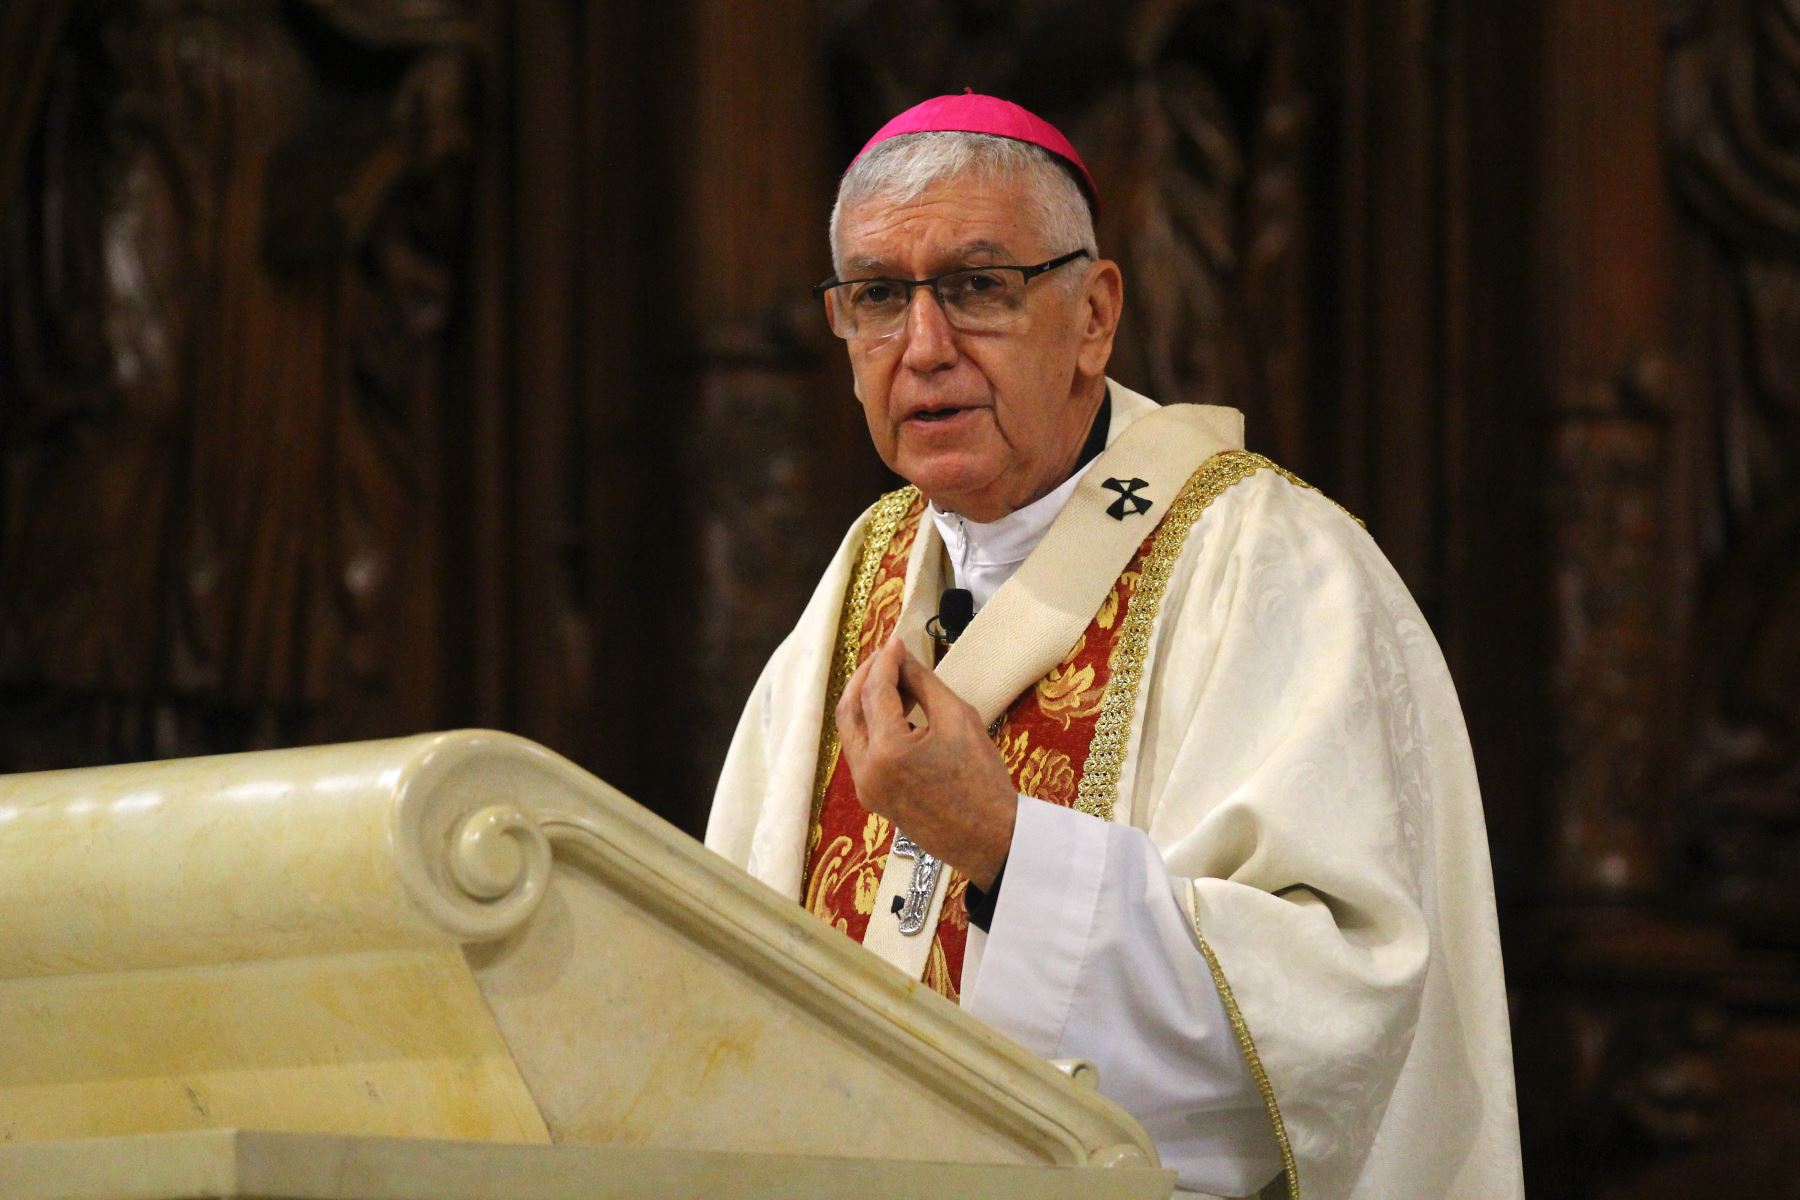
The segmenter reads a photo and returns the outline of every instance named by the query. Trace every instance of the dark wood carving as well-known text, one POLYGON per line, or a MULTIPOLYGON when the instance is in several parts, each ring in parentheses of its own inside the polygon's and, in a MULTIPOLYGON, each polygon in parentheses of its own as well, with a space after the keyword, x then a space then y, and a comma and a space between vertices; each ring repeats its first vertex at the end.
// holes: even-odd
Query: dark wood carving
POLYGON ((437 569, 430 517, 439 483, 434 442, 463 231, 470 152, 468 18, 458 3, 133 3, 78 5, 54 62, 29 165, 4 225, 0 547, 0 684, 14 703, 62 713, 59 757, 176 753, 364 728, 357 706, 373 697, 391 728, 429 722, 434 703, 433 595, 395 582, 437 569))
POLYGON ((1648 244, 1676 264, 1679 299, 1669 348, 1625 363, 1611 388, 1568 390, 1559 406, 1555 463, 1560 646, 1554 689, 1561 712, 1557 855, 1546 909, 1533 920, 1542 948, 1520 958, 1520 1080, 1541 1098, 1524 1110, 1536 1195, 1669 1198, 1731 1190, 1785 1195, 1800 1169, 1800 1102, 1800 888, 1800 538, 1800 6, 1789 0, 1696 0, 1668 7, 1662 140, 1681 222, 1664 243, 1648 244))
POLYGON ((12 196, 20 168, 39 119, 46 80, 68 18, 70 0, 16 0, 0 9, 0 60, 9 75, 9 86, 0 87, 0 215, 4 212, 5 198, 12 196))
POLYGON ((1603 393, 1618 406, 1562 414, 1553 435, 1549 503, 1555 515, 1554 584, 1560 637, 1551 677, 1553 699, 1558 708, 1555 858, 1550 876, 1556 891, 1580 894, 1642 894, 1660 878, 1665 841, 1662 806, 1669 764, 1656 707, 1646 701, 1660 693, 1669 671, 1669 596, 1661 585, 1668 573, 1669 517, 1665 491, 1670 453, 1664 415, 1637 406, 1628 392, 1603 393))
POLYGON ((1685 821, 1695 885, 1747 935, 1800 950, 1800 636, 1800 5, 1788 0, 1718 0, 1692 4, 1677 19, 1669 105, 1672 154, 1678 186, 1704 236, 1695 270, 1710 302, 1695 427, 1699 446, 1703 508, 1697 533, 1706 584, 1693 627, 1685 821))
MULTIPOLYGON (((794 308, 788 327, 717 327, 706 345, 698 411, 683 453, 683 467, 698 488, 694 531, 697 554, 698 602, 684 606, 684 623, 692 632, 697 676, 705 685, 695 690, 691 745, 700 763, 722 763, 743 704, 772 650, 795 622, 843 529, 845 514, 822 502, 832 491, 821 477, 826 466, 809 447, 808 427, 819 422, 819 397, 808 392, 808 377, 826 355, 842 355, 840 344, 815 327, 819 314, 809 305, 794 308)), ((702 789, 712 781, 703 769, 693 785, 702 789)))

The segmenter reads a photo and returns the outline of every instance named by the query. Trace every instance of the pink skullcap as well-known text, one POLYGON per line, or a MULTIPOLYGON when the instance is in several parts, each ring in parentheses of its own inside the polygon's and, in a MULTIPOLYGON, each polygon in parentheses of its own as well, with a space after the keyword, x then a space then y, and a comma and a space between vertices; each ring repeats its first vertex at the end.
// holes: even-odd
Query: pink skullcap
POLYGON ((1089 170, 1067 138, 1050 123, 1014 102, 966 90, 964 94, 940 96, 920 103, 892 118, 874 135, 852 161, 852 167, 877 144, 894 137, 923 132, 955 131, 995 135, 1036 145, 1064 161, 1074 172, 1095 217, 1099 213, 1098 189, 1089 170))

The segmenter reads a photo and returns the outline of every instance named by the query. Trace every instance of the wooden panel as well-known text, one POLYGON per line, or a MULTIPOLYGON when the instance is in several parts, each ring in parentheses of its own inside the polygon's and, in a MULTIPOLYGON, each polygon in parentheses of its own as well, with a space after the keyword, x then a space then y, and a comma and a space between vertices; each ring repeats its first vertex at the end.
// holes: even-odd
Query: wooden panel
POLYGON ((1522 1091, 1530 1173, 1536 1196, 1672 1197, 1706 1193, 1728 1176, 1737 1191, 1778 1194, 1792 1185, 1800 1060, 1800 929, 1791 868, 1800 792, 1793 679, 1800 676, 1795 480, 1797 374, 1788 348, 1800 343, 1800 161, 1793 138, 1800 92, 1800 27, 1791 4, 1705 0, 1679 5, 1593 3, 1548 6, 1540 199, 1539 331, 1553 413, 1548 505, 1555 620, 1550 659, 1555 736, 1547 877, 1513 922, 1522 1091))
POLYGON ((25 171, 9 203, 4 234, 4 443, 0 665, 9 765, 47 765, 396 731, 440 719, 438 593, 412 583, 438 576, 439 417, 450 393, 469 152, 470 29, 459 6, 447 4, 249 6, 212 10, 134 4, 79 6, 59 47, 25 171))
MULTIPOLYGON (((13 196, 21 167, 38 123, 45 86, 56 48, 61 44, 70 6, 69 0, 16 0, 0 9, 0 64, 5 64, 11 85, 0 89, 0 198, 13 196)), ((4 199, 0 199, 0 215, 5 215, 4 199)))

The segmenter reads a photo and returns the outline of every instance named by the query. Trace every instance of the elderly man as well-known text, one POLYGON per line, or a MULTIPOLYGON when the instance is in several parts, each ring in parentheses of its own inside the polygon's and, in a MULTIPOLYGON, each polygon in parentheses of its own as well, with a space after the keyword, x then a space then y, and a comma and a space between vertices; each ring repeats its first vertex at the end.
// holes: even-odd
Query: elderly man
POLYGON ((1184 1188, 1225 1195, 1506 1198, 1521 1192, 1508 1033, 1484 829, 1466 733, 1439 651, 1404 587, 1360 525, 1298 479, 1241 447, 1241 419, 1231 409, 1157 405, 1105 378, 1124 291, 1120 271, 1094 244, 1094 185, 1072 146, 1049 124, 1006 101, 968 94, 931 100, 889 122, 844 174, 831 227, 835 277, 819 287, 831 327, 845 342, 875 450, 910 486, 881 499, 853 527, 793 632, 776 652, 748 704, 720 780, 707 844, 1036 1053, 1094 1061, 1104 1090, 1143 1122, 1184 1188))

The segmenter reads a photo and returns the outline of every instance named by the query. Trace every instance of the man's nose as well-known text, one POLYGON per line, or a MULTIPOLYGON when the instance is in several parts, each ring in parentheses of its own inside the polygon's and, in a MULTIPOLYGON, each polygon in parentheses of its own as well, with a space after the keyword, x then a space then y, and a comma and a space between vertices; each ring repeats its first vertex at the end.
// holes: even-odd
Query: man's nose
POLYGON ((905 333, 907 341, 903 362, 909 369, 924 371, 940 369, 954 364, 958 354, 954 339, 954 332, 936 295, 931 288, 922 286, 915 289, 907 310, 905 333))

